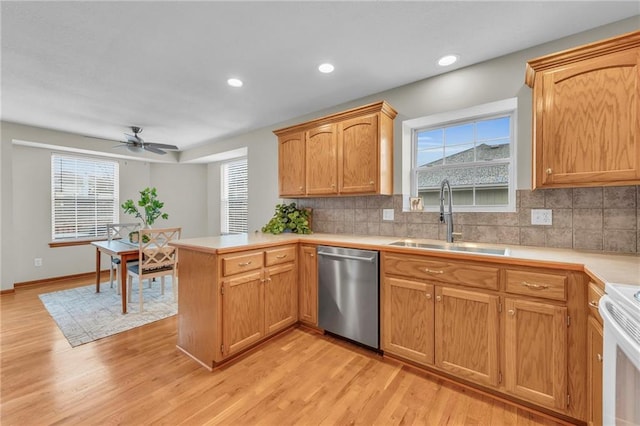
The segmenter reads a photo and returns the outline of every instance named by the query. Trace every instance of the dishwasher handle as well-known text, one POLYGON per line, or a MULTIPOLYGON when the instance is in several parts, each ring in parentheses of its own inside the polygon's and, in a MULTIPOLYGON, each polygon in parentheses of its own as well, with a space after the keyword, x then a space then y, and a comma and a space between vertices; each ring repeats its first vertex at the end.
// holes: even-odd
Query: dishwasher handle
POLYGON ((374 263, 376 259, 375 255, 369 258, 370 257, 364 257, 348 255, 318 251, 318 255, 320 256, 324 256, 345 259, 363 261, 374 263))

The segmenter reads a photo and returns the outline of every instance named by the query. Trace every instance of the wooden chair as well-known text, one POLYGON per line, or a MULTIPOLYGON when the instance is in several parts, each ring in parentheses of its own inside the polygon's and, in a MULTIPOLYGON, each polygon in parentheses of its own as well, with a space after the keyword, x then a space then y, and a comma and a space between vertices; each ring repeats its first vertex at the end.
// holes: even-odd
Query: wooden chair
POLYGON ((177 248, 169 246, 169 242, 179 239, 181 234, 181 227, 173 227, 175 228, 141 229, 140 232, 139 258, 137 264, 128 266, 128 286, 129 302, 131 302, 132 284, 134 277, 138 278, 140 313, 143 309, 143 281, 147 279, 152 279, 157 277, 161 277, 161 293, 164 294, 165 278, 166 275, 171 275, 174 300, 177 300, 177 248))
MULTIPOLYGON (((115 223, 113 224, 107 224, 107 236, 108 242, 120 239, 127 241, 129 241, 129 233, 139 231, 141 225, 138 223, 115 223)), ((118 272, 120 264, 120 259, 111 257, 110 270, 110 288, 113 288, 113 277, 115 272, 117 281, 119 276, 118 272)), ((116 283, 116 288, 117 294, 120 294, 120 287, 119 283, 116 283)))

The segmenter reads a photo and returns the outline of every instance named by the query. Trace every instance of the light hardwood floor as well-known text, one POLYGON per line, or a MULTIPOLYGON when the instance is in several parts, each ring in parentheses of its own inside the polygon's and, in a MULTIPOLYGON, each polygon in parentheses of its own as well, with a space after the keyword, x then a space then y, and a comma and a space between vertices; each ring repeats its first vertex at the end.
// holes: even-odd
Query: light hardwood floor
POLYGON ((145 424, 194 425, 207 424, 252 425, 376 424, 381 425, 410 424, 444 425, 555 425, 553 421, 475 392, 431 377, 417 370, 335 339, 297 328, 286 332, 239 360, 210 373, 176 349, 176 318, 172 317, 126 332, 77 347, 72 349, 39 300, 38 294, 90 283, 90 280, 75 279, 36 287, 26 287, 0 297, 1 345, 0 421, 1 425, 106 424, 140 425, 145 424))

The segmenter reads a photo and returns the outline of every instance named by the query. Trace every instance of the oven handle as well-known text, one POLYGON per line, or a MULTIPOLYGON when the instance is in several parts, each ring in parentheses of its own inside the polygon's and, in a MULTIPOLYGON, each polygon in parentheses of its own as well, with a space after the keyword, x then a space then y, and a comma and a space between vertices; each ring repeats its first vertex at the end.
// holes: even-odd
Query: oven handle
POLYGON ((318 255, 343 259, 356 260, 360 261, 364 261, 372 263, 375 262, 376 258, 375 256, 371 257, 371 258, 355 256, 339 254, 337 253, 330 253, 326 252, 318 251, 318 255))

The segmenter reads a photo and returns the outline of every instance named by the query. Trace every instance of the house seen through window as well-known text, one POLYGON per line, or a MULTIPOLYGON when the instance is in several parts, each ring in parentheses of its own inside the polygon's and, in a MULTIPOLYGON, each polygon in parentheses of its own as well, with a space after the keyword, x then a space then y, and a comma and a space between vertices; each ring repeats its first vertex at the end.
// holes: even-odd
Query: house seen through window
POLYGON ((52 236, 53 241, 80 239, 94 239, 107 236, 106 225, 118 221, 119 213, 119 165, 117 161, 105 160, 79 156, 52 154, 51 161, 52 236))
POLYGON ((514 123, 515 105, 504 110, 506 105, 498 103, 501 108, 482 108, 479 115, 466 115, 467 111, 460 111, 456 120, 450 121, 437 121, 421 126, 419 121, 411 120, 418 126, 412 127, 412 140, 411 197, 421 197, 426 210, 435 209, 439 204, 440 183, 447 178, 451 185, 453 194, 453 205, 464 211, 513 211, 515 206, 515 186, 514 123))
POLYGON ((227 234, 246 233, 248 230, 248 166, 246 158, 225 162, 221 166, 221 234, 227 234))

